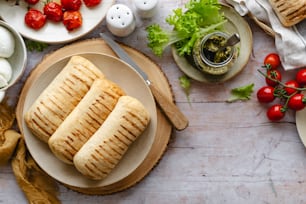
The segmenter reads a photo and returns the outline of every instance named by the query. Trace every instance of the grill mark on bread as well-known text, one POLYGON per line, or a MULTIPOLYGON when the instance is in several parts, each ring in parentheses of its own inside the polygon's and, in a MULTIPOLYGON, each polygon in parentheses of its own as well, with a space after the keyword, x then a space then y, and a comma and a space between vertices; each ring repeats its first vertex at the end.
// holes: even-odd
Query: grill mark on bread
POLYGON ((83 83, 89 88, 88 83, 85 82, 88 81, 92 82, 97 78, 98 78, 100 77, 89 68, 86 66, 84 66, 79 64, 74 66, 74 70, 76 71, 76 74, 73 74, 73 78, 74 77, 83 83), (76 75, 77 74, 81 75, 83 79, 82 79, 76 75), (87 72, 91 72, 94 76, 92 76, 87 72))
POLYGON ((125 145, 129 146, 129 144, 133 142, 133 139, 130 138, 129 135, 133 135, 131 133, 125 126, 121 125, 121 128, 125 130, 125 132, 129 133, 127 134, 126 134, 122 131, 118 130, 118 132, 122 137, 123 138, 127 140, 128 142, 129 143, 125 145))
POLYGON ((72 93, 70 94, 79 97, 77 98, 82 98, 82 95, 72 87, 75 86, 75 82, 74 84, 70 84, 66 82, 72 82, 72 80, 66 80, 63 82, 65 86, 64 87, 68 89, 69 89, 69 93, 72 93))
POLYGON ((71 157, 72 155, 70 151, 66 149, 64 149, 64 151, 62 155, 66 160, 71 161, 71 157))
POLYGON ((96 73, 96 72, 86 65, 85 66, 82 64, 77 64, 80 66, 74 66, 75 70, 79 71, 82 76, 86 76, 93 81, 97 78, 98 78, 102 77, 96 73), (95 76, 93 77, 91 77, 91 74, 95 76), (91 73, 88 73, 89 72, 91 73))
POLYGON ((97 119, 98 118, 100 118, 99 114, 94 111, 90 106, 89 109, 91 111, 86 112, 86 114, 90 120, 86 119, 85 119, 88 125, 89 124, 95 123, 95 128, 99 127, 100 126, 102 121, 97 119), (92 112, 94 115, 93 117, 91 114, 92 112))
POLYGON ((69 153, 72 153, 69 155, 73 156, 73 152, 70 151, 72 150, 75 152, 78 150, 71 144, 72 143, 66 140, 63 142, 68 145, 69 148, 65 148, 65 150, 69 151, 69 153))
POLYGON ((109 147, 118 154, 121 155, 123 155, 126 150, 119 145, 114 142, 111 138, 109 138, 109 142, 112 144, 109 144, 109 147), (122 151, 120 151, 116 150, 118 149, 122 151))
MULTIPOLYGON (((32 118, 31 121, 33 122, 32 126, 32 130, 33 128, 35 132, 36 131, 38 130, 35 130, 34 126, 36 126, 36 128, 37 128, 46 135, 50 135, 52 133, 50 133, 44 128, 43 128, 41 123, 43 122, 42 120, 38 118, 39 119, 38 121, 32 118)), ((37 117, 36 113, 33 114, 37 117)))
MULTIPOLYGON (((115 165, 112 161, 108 160, 110 159, 106 157, 105 156, 102 152, 101 154, 101 149, 103 152, 103 148, 100 147, 101 145, 100 146, 99 144, 99 149, 95 148, 94 151, 96 153, 101 157, 104 161, 105 162, 113 166, 115 165)), ((93 157, 96 155, 92 154, 91 153, 91 157, 93 157)), ((100 160, 95 157, 97 162, 98 161, 100 160)), ((111 169, 111 167, 107 166, 107 168, 111 169)))
MULTIPOLYGON (((39 107, 36 108, 37 112, 33 112, 33 115, 36 116, 32 118, 33 121, 34 119, 36 123, 36 124, 40 124, 39 127, 44 129, 46 129, 42 127, 45 126, 46 126, 50 127, 51 131, 53 131, 54 133, 56 125, 50 120, 43 115, 39 107), (35 120, 35 117, 38 119, 39 120, 35 120), (38 114, 39 113, 41 114, 38 114)), ((51 133, 50 132, 46 130, 44 131, 48 133, 48 135, 53 134, 51 133)))
POLYGON ((72 135, 77 138, 83 142, 88 140, 88 139, 79 129, 75 129, 76 132, 72 132, 72 135))
POLYGON ((87 176, 92 177, 94 175, 106 175, 109 173, 105 171, 105 170, 97 168, 95 164, 91 162, 87 163, 86 163, 84 167, 89 171, 86 174, 87 176), (90 166, 90 165, 94 167, 93 168, 91 167, 90 166))
POLYGON ((118 155, 115 154, 111 151, 109 151, 113 149, 109 148, 109 145, 107 141, 103 141, 103 143, 105 144, 101 145, 98 146, 100 150, 102 150, 105 154, 105 155, 109 156, 107 158, 111 160, 114 160, 115 158, 115 162, 116 163, 112 162, 113 165, 116 165, 117 161, 121 158, 119 157, 118 159, 118 155), (107 149, 108 148, 110 149, 107 149))
POLYGON ((49 99, 55 100, 56 101, 58 106, 61 108, 58 108, 67 114, 69 114, 66 112, 70 110, 64 110, 66 109, 62 107, 64 105, 65 108, 68 104, 69 105, 73 105, 72 101, 70 100, 65 100, 66 106, 62 101, 64 100, 63 95, 59 94, 59 95, 57 95, 53 93, 47 96, 49 96, 49 99), (59 97, 60 96, 62 97, 62 99, 59 97))
POLYGON ((128 146, 128 144, 127 144, 121 139, 120 138, 117 134, 114 134, 114 139, 115 137, 118 141, 119 142, 125 146, 126 149, 128 146))
POLYGON ((286 27, 294 25, 306 18, 306 4, 304 0, 291 1, 281 0, 268 0, 271 5, 277 16, 283 25, 287 26, 286 27))
POLYGON ((59 107, 56 102, 54 102, 50 97, 49 100, 50 98, 48 105, 46 105, 44 101, 40 101, 40 103, 44 108, 48 110, 48 112, 52 113, 52 115, 58 117, 62 122, 64 119, 66 114, 64 114, 64 111, 54 111, 58 109, 58 110, 62 110, 63 109, 59 107), (56 107, 51 107, 54 106, 56 107))

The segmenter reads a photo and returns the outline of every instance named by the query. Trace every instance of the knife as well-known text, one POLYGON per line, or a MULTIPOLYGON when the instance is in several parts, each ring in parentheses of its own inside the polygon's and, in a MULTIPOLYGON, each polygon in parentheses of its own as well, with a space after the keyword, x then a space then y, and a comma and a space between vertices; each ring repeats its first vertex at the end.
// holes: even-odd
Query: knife
POLYGON ((165 96, 163 94, 149 79, 147 75, 131 58, 123 49, 123 48, 111 38, 106 35, 107 34, 101 33, 100 34, 101 38, 108 44, 121 60, 125 61, 127 63, 137 71, 143 78, 147 84, 151 91, 155 99, 159 106, 167 117, 168 119, 171 123, 177 130, 181 130, 185 129, 188 125, 188 120, 184 115, 172 101, 171 101, 165 96))

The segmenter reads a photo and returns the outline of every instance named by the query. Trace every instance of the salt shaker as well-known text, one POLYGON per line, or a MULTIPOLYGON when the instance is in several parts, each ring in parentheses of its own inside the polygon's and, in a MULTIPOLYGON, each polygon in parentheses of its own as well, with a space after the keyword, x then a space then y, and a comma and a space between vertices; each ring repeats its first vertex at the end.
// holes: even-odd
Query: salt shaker
POLYGON ((135 3, 136 10, 138 14, 141 18, 149 18, 153 17, 156 12, 158 3, 158 0, 134 0, 134 5, 135 3))
POLYGON ((133 32, 136 26, 135 19, 133 14, 130 8, 123 4, 114 4, 108 11, 106 17, 106 23, 107 27, 110 31, 112 33, 117 36, 121 37, 125 37, 133 32))

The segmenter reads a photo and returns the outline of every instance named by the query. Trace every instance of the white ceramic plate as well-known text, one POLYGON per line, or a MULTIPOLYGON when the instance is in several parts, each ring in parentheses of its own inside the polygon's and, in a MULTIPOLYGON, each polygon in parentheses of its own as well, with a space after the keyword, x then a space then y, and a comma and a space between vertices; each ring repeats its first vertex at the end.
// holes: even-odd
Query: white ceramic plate
MULTIPOLYGON (((26 11, 27 13, 28 5, 24 0, 19 0, 19 5, 15 5, 16 0, 0 0, 0 15, 2 19, 12 26, 16 28, 24 37, 37 41, 43 42, 51 44, 62 43, 66 43, 77 39, 83 36, 93 30, 96 26, 100 24, 104 18, 108 10, 113 4, 115 0, 102 0, 100 4, 93 8, 88 8, 83 4, 80 10, 83 18, 83 22, 82 26, 74 31, 68 32, 64 25, 61 22, 57 23, 53 23, 48 20, 44 27, 39 30, 34 30, 26 26, 24 22, 24 18, 26 11)), ((34 6, 41 10, 42 6, 41 0, 38 4, 34 6)))
MULTIPOLYGON (((56 158, 49 149, 48 145, 42 142, 33 135, 27 127, 24 120, 22 120, 22 126, 26 144, 30 152, 34 159, 41 168, 53 178, 62 183, 74 187, 84 188, 101 187, 112 184, 121 180, 126 177, 131 173, 143 162, 150 150, 156 134, 157 120, 156 105, 153 97, 143 78, 128 65, 119 59, 106 55, 94 53, 79 54, 88 59, 101 69, 107 78, 113 81, 121 86, 127 94, 136 98, 141 101, 148 110, 151 116, 151 120, 149 125, 145 131, 130 147, 127 152, 114 170, 104 179, 100 181, 94 181, 86 178, 82 175, 71 165, 67 165, 56 158)), ((25 99, 23 110, 23 116, 39 95, 67 63, 70 57, 65 58, 60 60, 52 65, 38 77, 29 89, 28 93, 25 99)))
POLYGON ((306 147, 306 109, 302 109, 304 110, 296 111, 296 122, 297 130, 301 140, 305 147, 306 147))
POLYGON ((174 59, 181 71, 194 80, 206 83, 218 83, 226 81, 237 75, 246 65, 248 62, 252 49, 253 42, 252 37, 252 33, 250 28, 248 24, 235 10, 231 8, 226 6, 222 6, 221 10, 224 14, 228 21, 226 22, 224 27, 226 32, 230 34, 237 33, 239 34, 241 39, 240 43, 236 45, 239 51, 239 55, 232 67, 226 74, 219 76, 214 76, 205 74, 197 69, 191 65, 187 59, 178 55, 177 50, 172 46, 172 52, 174 59))

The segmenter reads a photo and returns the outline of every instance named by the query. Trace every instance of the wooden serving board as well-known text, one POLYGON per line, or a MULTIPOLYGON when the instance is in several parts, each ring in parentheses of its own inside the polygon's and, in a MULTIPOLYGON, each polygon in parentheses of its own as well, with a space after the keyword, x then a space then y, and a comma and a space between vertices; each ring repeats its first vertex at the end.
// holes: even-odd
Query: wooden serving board
MULTIPOLYGON (((152 147, 144 161, 140 165, 140 166, 129 175, 118 182, 103 187, 85 188, 80 188, 65 185, 69 188, 76 191, 87 194, 98 195, 109 194, 124 190, 136 184, 144 178, 155 166, 158 163, 166 149, 172 132, 172 127, 161 111, 159 107, 157 107, 157 132, 152 147)), ((16 110, 16 117, 21 133, 23 133, 22 127, 23 111, 24 102, 28 92, 32 84, 46 69, 50 65, 62 58, 68 56, 80 54, 88 52, 93 52, 111 55, 116 57, 115 53, 110 49, 102 39, 90 39, 71 44, 57 50, 50 54, 46 55, 40 63, 33 69, 25 83, 20 95, 16 110)), ((162 71, 159 66, 142 53, 130 47, 120 44, 138 65, 147 73, 150 79, 163 94, 171 100, 174 100, 171 87, 167 78, 162 71)))

